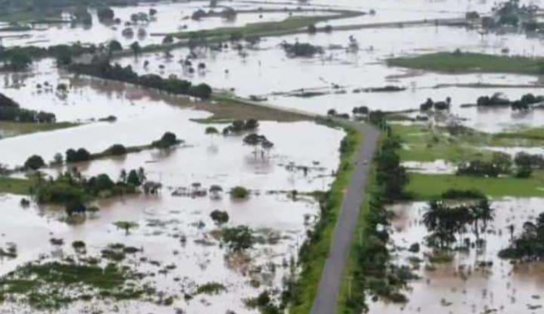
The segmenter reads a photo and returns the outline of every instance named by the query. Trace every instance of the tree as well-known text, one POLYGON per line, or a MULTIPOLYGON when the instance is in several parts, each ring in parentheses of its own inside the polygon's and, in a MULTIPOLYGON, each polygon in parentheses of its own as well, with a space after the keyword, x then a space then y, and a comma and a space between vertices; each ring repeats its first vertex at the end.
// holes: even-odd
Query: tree
POLYGON ((73 149, 69 149, 66 151, 66 155, 65 160, 67 163, 72 163, 77 162, 88 161, 91 159, 91 155, 86 149, 82 148, 81 148, 77 150, 77 151, 73 149))
POLYGON ((205 130, 205 134, 210 135, 215 135, 219 133, 217 129, 218 128, 212 127, 207 127, 205 130))
POLYGON ((382 150, 376 155, 377 170, 376 181, 384 188, 384 194, 388 201, 392 201, 400 199, 404 196, 404 187, 408 184, 409 180, 406 170, 400 163, 400 158, 396 152, 396 150, 400 148, 400 140, 396 137, 387 137, 382 145, 382 150))
POLYGON ((54 156, 52 163, 54 165, 62 165, 63 161, 63 155, 60 153, 56 153, 54 156))
POLYGON ((229 216, 227 212, 225 211, 215 210, 211 212, 210 216, 213 221, 218 225, 221 225, 227 223, 229 220, 229 216))
POLYGON ((37 155, 32 155, 25 161, 24 165, 25 169, 32 170, 37 170, 45 166, 45 163, 41 156, 37 155))
POLYGON ((121 144, 114 144, 103 152, 107 155, 119 156, 127 154, 127 150, 125 146, 121 144))
POLYGON ((122 229, 124 230, 126 235, 129 235, 131 229, 134 229, 139 227, 138 223, 126 221, 119 221, 114 223, 114 224, 118 229, 122 229))
POLYGON ((131 170, 128 175, 127 180, 126 178, 127 183, 131 185, 136 187, 141 185, 142 183, 142 179, 141 181, 140 177, 136 171, 137 170, 131 170))
POLYGON ((141 54, 141 49, 140 44, 136 41, 130 45, 130 47, 135 57, 139 56, 140 52, 141 54))
POLYGON ((94 188, 97 192, 102 191, 112 190, 114 188, 115 184, 107 174, 100 174, 95 178, 94 183, 94 188))
POLYGON ((234 187, 230 192, 232 198, 237 199, 247 199, 249 196, 249 190, 241 186, 236 186, 238 187, 234 187))
POLYGON ((109 42, 108 47, 109 52, 112 53, 118 51, 122 51, 123 49, 123 48, 120 42, 116 40, 113 40, 109 42))
POLYGON ((115 16, 114 12, 111 8, 107 7, 102 7, 104 8, 99 8, 97 11, 97 16, 100 22, 109 22, 113 21, 115 16))
POLYGON ((7 67, 9 70, 16 71, 23 71, 28 69, 32 63, 32 60, 30 56, 26 53, 21 51, 16 51, 18 52, 11 53, 8 58, 8 62, 7 67))
POLYGON ((159 140, 152 142, 151 146, 157 148, 162 149, 166 149, 171 147, 180 143, 180 139, 179 141, 174 133, 170 132, 167 132, 163 134, 163 135, 159 140))
POLYGON ((119 180, 122 182, 126 182, 127 180, 127 173, 125 169, 122 169, 119 176, 119 180))
POLYGON ((200 84, 195 86, 191 86, 188 91, 188 94, 191 96, 203 99, 209 99, 212 93, 212 89, 208 84, 202 83, 200 84))

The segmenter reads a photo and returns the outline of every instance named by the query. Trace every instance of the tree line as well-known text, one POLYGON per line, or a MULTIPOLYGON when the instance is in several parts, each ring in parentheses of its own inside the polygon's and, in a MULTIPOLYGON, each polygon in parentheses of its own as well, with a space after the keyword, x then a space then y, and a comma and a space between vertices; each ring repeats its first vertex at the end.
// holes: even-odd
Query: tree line
POLYGON ((212 94, 212 90, 210 86, 204 83, 194 85, 189 81, 171 77, 166 79, 154 74, 138 75, 138 73, 134 72, 131 66, 124 67, 116 63, 113 65, 106 61, 101 61, 89 64, 73 64, 69 66, 69 70, 76 73, 87 75, 104 79, 109 79, 156 89, 178 95, 186 95, 203 99, 209 99, 212 94))
POLYGON ((20 122, 33 123, 53 123, 57 120, 55 114, 42 111, 38 111, 21 108, 19 104, 12 99, 0 93, 0 121, 20 122))

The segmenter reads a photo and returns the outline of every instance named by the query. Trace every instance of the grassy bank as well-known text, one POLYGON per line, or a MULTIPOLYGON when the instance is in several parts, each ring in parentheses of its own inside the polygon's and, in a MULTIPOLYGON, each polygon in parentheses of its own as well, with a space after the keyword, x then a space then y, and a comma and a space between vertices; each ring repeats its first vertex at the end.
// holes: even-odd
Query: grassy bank
POLYGON ((521 74, 538 75, 544 72, 544 59, 540 58, 518 57, 473 53, 440 52, 408 57, 393 58, 386 61, 388 65, 408 68, 451 73, 502 73, 521 74))
POLYGON ((410 182, 407 188, 407 192, 411 194, 416 200, 428 200, 439 196, 448 189, 469 190, 479 190, 488 196, 494 198, 509 197, 544 197, 544 171, 534 172, 530 178, 522 179, 512 177, 500 178, 489 178, 449 175, 442 175, 410 174, 410 182))
POLYGON ((6 193, 20 195, 25 195, 30 194, 33 183, 31 180, 6 177, 0 176, 0 193, 6 193))
POLYGON ((192 32, 179 32, 172 35, 180 39, 199 38, 217 38, 230 39, 232 35, 240 38, 255 37, 278 36, 296 33, 300 31, 307 31, 306 28, 312 25, 330 20, 352 17, 362 14, 358 12, 343 11, 335 14, 324 15, 320 16, 295 16, 289 17, 281 21, 250 23, 244 26, 238 27, 225 27, 207 30, 192 32))
POLYGON ((33 133, 50 131, 67 128, 71 127, 78 126, 78 124, 66 122, 56 123, 30 123, 8 122, 0 122, 0 132, 1 138, 12 137, 20 135, 31 134, 33 133))
POLYGON ((193 121, 204 123, 217 123, 230 122, 234 120, 240 120, 255 119, 261 121, 292 122, 301 121, 310 119, 309 117, 299 114, 287 111, 260 106, 256 104, 247 103, 241 100, 235 99, 225 96, 218 96, 213 98, 217 103, 202 102, 194 104, 193 109, 202 110, 212 113, 210 117, 203 119, 196 119, 193 121))
MULTIPOLYGON (((196 40, 196 42, 205 42, 206 44, 222 42, 236 39, 264 37, 281 36, 308 32, 308 27, 315 24, 328 21, 355 17, 363 15, 366 13, 356 11, 338 10, 330 10, 331 14, 312 16, 291 16, 281 21, 250 23, 244 26, 236 27, 223 27, 207 30, 185 32, 179 32, 168 34, 159 34, 164 36, 169 35, 177 38, 180 41, 170 44, 161 44, 147 45, 141 49, 141 53, 148 53, 173 49, 188 46, 190 40, 196 40)), ((114 57, 122 57, 132 55, 133 51, 130 48, 114 53, 114 57)), ((316 28, 316 32, 321 32, 326 31, 325 27, 316 28)))
POLYGON ((357 157, 357 152, 363 140, 362 136, 356 131, 352 129, 347 129, 348 133, 344 141, 341 162, 336 178, 326 198, 322 198, 321 205, 321 215, 320 220, 316 226, 315 230, 306 243, 302 246, 300 254, 300 261, 302 270, 294 287, 292 292, 290 313, 295 314, 305 314, 310 313, 317 291, 326 260, 328 256, 335 228, 346 190, 350 183, 355 169, 354 164, 357 157))

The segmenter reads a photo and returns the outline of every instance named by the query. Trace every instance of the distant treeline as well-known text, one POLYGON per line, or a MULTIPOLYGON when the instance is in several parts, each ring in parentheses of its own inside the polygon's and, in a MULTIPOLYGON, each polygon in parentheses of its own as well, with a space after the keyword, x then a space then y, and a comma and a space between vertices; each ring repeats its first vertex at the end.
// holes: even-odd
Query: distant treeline
POLYGON ((20 122, 35 123, 52 123, 56 121, 55 115, 51 113, 41 111, 37 111, 20 108, 19 104, 10 98, 0 93, 0 121, 20 122))
POLYGON ((114 80, 133 84, 156 89, 178 95, 187 95, 203 99, 207 99, 211 97, 212 91, 211 87, 205 83, 194 85, 189 81, 176 78, 162 78, 161 76, 153 74, 140 75, 132 70, 131 66, 124 67, 118 64, 113 65, 106 61, 102 62, 87 64, 72 64, 68 69, 73 72, 100 78, 114 80))

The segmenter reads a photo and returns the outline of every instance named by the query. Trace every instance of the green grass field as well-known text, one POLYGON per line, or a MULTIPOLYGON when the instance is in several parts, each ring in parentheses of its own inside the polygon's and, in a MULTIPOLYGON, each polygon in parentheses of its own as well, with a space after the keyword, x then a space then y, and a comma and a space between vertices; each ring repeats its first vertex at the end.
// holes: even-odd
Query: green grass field
POLYGON ((21 195, 26 195, 30 193, 30 190, 33 184, 31 180, 5 177, 0 177, 0 193, 5 193, 21 195))
POLYGON ((180 39, 190 38, 195 36, 209 38, 227 38, 234 34, 238 34, 244 37, 250 37, 255 36, 259 37, 276 36, 291 34, 301 31, 307 31, 308 26, 331 20, 346 18, 362 15, 362 12, 350 11, 337 11, 331 14, 312 16, 291 16, 281 21, 251 23, 240 27, 224 27, 208 30, 192 32, 179 32, 172 35, 180 39))
POLYGON ((8 122, 0 122, 0 133, 3 138, 40 132, 52 131, 55 130, 77 126, 79 124, 65 122, 57 123, 41 123, 43 124, 35 123, 30 123, 8 122))
POLYGON ((531 178, 525 179, 520 179, 512 177, 500 178, 487 178, 451 175, 440 175, 410 174, 410 182, 407 188, 407 192, 411 194, 417 200, 427 200, 439 197, 441 194, 449 189, 469 190, 474 189, 482 192, 491 198, 512 197, 544 197, 544 172, 535 172, 531 178))
POLYGON ((393 127, 393 132, 401 137, 404 147, 399 153, 403 161, 412 161, 429 162, 441 159, 455 163, 473 159, 488 159, 492 156, 492 152, 488 150, 484 150, 481 148, 487 146, 504 147, 525 147, 544 146, 544 128, 518 130, 515 132, 492 134, 488 134, 472 130, 468 132, 455 136, 451 136, 446 130, 440 129, 430 129, 429 127, 420 125, 403 125, 395 124, 393 127))
POLYGON ((387 60, 388 65, 408 68, 451 73, 508 73, 538 75, 544 71, 544 59, 540 58, 517 57, 472 53, 438 52, 409 57, 392 58, 387 60))

